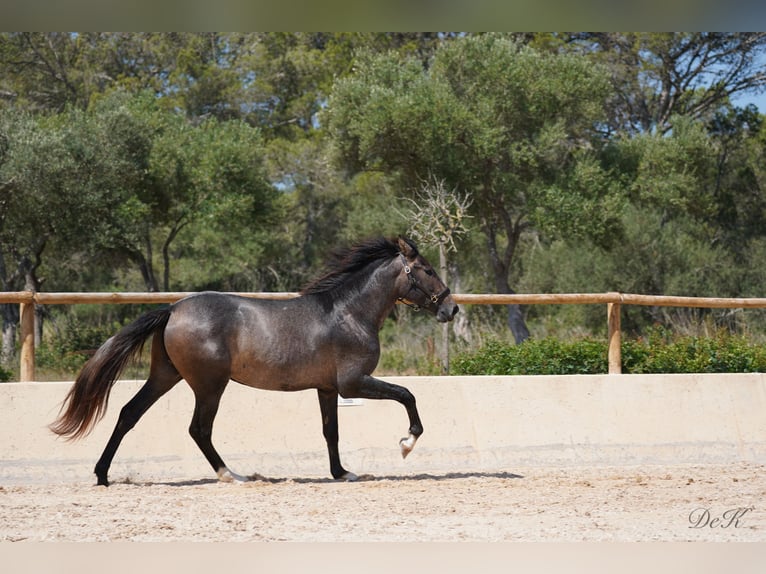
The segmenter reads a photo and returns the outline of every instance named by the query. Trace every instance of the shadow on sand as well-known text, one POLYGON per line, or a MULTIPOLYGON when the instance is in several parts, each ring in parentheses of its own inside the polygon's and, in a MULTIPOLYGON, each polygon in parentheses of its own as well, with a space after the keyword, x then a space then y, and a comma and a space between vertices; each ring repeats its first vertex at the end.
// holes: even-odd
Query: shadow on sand
MULTIPOLYGON (((525 478, 521 475, 509 472, 450 472, 442 474, 421 473, 410 475, 384 475, 378 476, 370 474, 359 475, 357 480, 352 482, 376 482, 391 481, 395 482, 416 481, 443 481, 472 478, 488 478, 509 480, 525 478)), ((248 483, 267 483, 276 484, 283 483, 306 484, 320 484, 342 482, 346 481, 329 478, 307 477, 268 477, 258 474, 248 475, 248 483)), ((130 484, 140 486, 173 486, 177 487, 209 485, 220 483, 216 478, 205 478, 207 479, 170 481, 139 481, 128 479, 115 481, 111 484, 130 484)))

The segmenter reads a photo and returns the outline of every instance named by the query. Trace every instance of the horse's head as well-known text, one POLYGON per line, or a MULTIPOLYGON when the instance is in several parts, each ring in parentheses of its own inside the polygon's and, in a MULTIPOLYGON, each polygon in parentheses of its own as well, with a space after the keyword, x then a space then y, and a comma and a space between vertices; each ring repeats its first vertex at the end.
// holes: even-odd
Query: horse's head
POLYGON ((418 251, 415 245, 408 239, 399 236, 398 242, 404 277, 402 284, 400 300, 416 309, 425 308, 434 314, 439 322, 451 321, 459 310, 452 297, 449 290, 429 263, 418 251))

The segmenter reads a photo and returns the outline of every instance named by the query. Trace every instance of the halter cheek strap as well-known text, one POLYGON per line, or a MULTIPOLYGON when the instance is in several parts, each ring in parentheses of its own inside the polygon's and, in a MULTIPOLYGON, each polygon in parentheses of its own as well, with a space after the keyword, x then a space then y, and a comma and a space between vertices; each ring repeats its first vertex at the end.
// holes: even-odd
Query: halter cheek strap
MULTIPOLYGON (((429 294, 420 284, 413 274, 411 268, 407 263, 406 259, 403 254, 400 254, 402 261, 405 273, 408 279, 410 286, 410 290, 415 290, 419 291, 426 296, 430 304, 429 306, 436 310, 442 302, 450 293, 450 289, 445 287, 445 289, 438 294, 432 293, 429 294)), ((402 297, 398 299, 398 300, 417 311, 418 311, 422 308, 415 303, 409 301, 402 297)))

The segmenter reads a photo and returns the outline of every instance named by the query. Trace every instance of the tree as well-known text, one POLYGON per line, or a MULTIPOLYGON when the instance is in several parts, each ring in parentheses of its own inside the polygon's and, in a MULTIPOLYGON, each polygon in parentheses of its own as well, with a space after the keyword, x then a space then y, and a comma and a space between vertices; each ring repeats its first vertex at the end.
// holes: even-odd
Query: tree
POLYGON ((3 72, 3 78, 0 89, 4 99, 11 100, 18 106, 38 110, 46 110, 63 111, 69 104, 74 104, 82 108, 86 106, 92 85, 99 82, 98 73, 83 66, 84 57, 87 51, 83 38, 77 35, 63 32, 45 33, 20 32, 0 34, 0 68, 3 72))
MULTIPOLYGON (((457 191, 450 192, 446 189, 443 181, 432 177, 430 181, 422 182, 420 191, 412 198, 407 198, 412 207, 403 214, 410 225, 409 235, 424 247, 438 247, 440 276, 446 284, 452 284, 447 257, 449 251, 457 252, 456 240, 467 232, 466 221, 469 217, 468 212, 471 202, 470 197, 460 195, 457 191)), ((449 374, 449 326, 445 323, 442 327, 442 340, 441 357, 443 374, 449 374)))
POLYGON ((0 34, 0 94, 18 107, 39 111, 63 112, 67 108, 87 109, 94 95, 117 89, 126 89, 133 92, 148 90, 167 99, 169 106, 186 110, 189 116, 212 115, 221 118, 241 117, 240 105, 244 100, 242 82, 244 73, 237 64, 247 45, 242 36, 212 33, 99 33, 26 32, 0 34))
POLYGON ((448 276, 447 253, 451 251, 457 251, 456 241, 467 232, 466 221, 469 217, 468 210, 471 204, 470 196, 463 196, 457 191, 450 192, 446 189, 444 181, 432 177, 431 182, 427 180, 421 183, 420 189, 413 198, 406 198, 411 207, 403 215, 410 225, 409 232, 410 236, 419 243, 428 246, 437 246, 439 251, 440 271, 445 281, 448 276))
POLYGON ((355 52, 362 49, 379 52, 392 50, 413 55, 426 63, 443 36, 436 33, 337 33, 317 32, 305 33, 268 32, 241 35, 241 41, 245 48, 238 64, 247 99, 244 107, 249 122, 262 128, 266 140, 283 139, 291 141, 308 137, 322 129, 318 117, 325 105, 336 79, 346 76, 351 70, 355 52))
POLYGON ((620 140, 620 151, 622 158, 620 169, 627 184, 627 191, 632 203, 641 207, 651 207, 661 213, 664 219, 687 219, 706 225, 715 211, 715 147, 702 123, 687 117, 673 117, 674 129, 671 134, 647 133, 620 140))
POLYGON ((608 67, 612 79, 613 91, 609 96, 610 124, 614 130, 631 133, 657 131, 665 134, 673 128, 673 116, 709 120, 717 110, 728 103, 734 95, 749 91, 763 91, 766 87, 766 74, 761 59, 766 53, 766 33, 685 32, 681 33, 625 33, 609 32, 574 34, 567 38, 573 48, 592 55, 594 59, 608 67))
MULTIPOLYGON (((44 279, 39 274, 45 255, 56 245, 78 250, 80 245, 90 243, 92 230, 98 227, 98 212, 94 207, 102 204, 100 175, 103 169, 101 150, 97 141, 69 137, 70 133, 59 125, 56 118, 35 118, 24 112, 9 110, 0 114, 0 139, 4 142, 0 168, 0 278, 3 290, 22 290, 39 291, 44 279)), ((4 355, 12 353, 17 316, 15 311, 6 306, 4 312, 4 355)), ((38 333, 42 324, 38 320, 38 333)))
POLYGON ((714 224, 716 228, 714 240, 724 244, 738 263, 746 261, 750 242, 763 236, 766 231, 766 172, 764 162, 766 155, 764 117, 754 106, 735 108, 730 106, 721 109, 708 125, 709 137, 717 156, 713 164, 715 168, 713 190, 714 212, 709 224, 714 224))
MULTIPOLYGON (((97 102, 90 111, 94 122, 125 162, 113 189, 123 197, 112 218, 110 227, 101 239, 101 247, 127 258, 138 266, 147 291, 170 290, 173 248, 182 231, 199 223, 212 227, 247 220, 249 225, 257 225, 269 213, 275 192, 266 177, 263 144, 258 130, 241 121, 219 121, 215 117, 192 123, 184 115, 164 110, 155 97, 145 93, 136 97, 120 92, 97 102), (160 255, 162 272, 160 276, 155 270, 157 251, 160 255)), ((181 255, 183 249, 174 251, 181 255)))
MULTIPOLYGON (((544 53, 495 34, 456 39, 438 48, 428 70, 417 60, 390 55, 360 57, 352 76, 336 81, 327 111, 327 122, 344 166, 351 171, 375 169, 400 173, 405 188, 414 190, 419 179, 430 172, 452 187, 468 191, 474 199, 472 210, 485 237, 487 258, 493 271, 494 289, 499 293, 512 293, 510 278, 514 257, 522 235, 533 230, 555 229, 557 233, 585 233, 606 242, 619 223, 620 202, 614 198, 617 191, 609 174, 601 165, 598 125, 606 119, 602 105, 609 88, 607 74, 582 56, 544 53), (584 226, 582 212, 593 217, 584 226)), ((518 306, 509 306, 509 325, 518 343, 529 336, 518 306)))
MULTIPOLYGON (((222 283, 232 281, 234 276, 253 273, 264 262, 263 253, 274 241, 273 230, 281 223, 272 219, 279 214, 279 195, 267 176, 265 161, 266 152, 259 130, 241 121, 221 121, 210 119, 187 131, 179 142, 175 136, 159 143, 151 168, 159 185, 172 191, 172 199, 156 231, 164 235, 162 250, 164 273, 163 289, 171 289, 170 267, 173 256, 180 265, 192 265, 194 278, 179 279, 178 284, 191 287, 215 288, 222 283), (169 247, 173 241, 181 242, 174 250, 169 247), (201 268, 207 271, 202 278, 197 271, 201 268)), ((244 289, 253 289, 258 285, 251 283, 244 289)))

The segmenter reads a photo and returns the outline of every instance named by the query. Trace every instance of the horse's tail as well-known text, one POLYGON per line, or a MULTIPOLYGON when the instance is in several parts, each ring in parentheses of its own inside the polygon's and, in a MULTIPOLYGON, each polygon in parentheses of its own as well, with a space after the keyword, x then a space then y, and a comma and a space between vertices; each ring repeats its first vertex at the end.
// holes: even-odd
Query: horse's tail
POLYGON ((140 354, 147 338, 156 331, 165 328, 170 317, 170 308, 161 308, 146 313, 130 324, 126 326, 102 345, 84 366, 65 398, 58 417, 49 427, 54 433, 72 440, 80 438, 88 434, 92 428, 105 414, 111 389, 128 362, 140 354))

